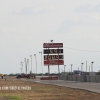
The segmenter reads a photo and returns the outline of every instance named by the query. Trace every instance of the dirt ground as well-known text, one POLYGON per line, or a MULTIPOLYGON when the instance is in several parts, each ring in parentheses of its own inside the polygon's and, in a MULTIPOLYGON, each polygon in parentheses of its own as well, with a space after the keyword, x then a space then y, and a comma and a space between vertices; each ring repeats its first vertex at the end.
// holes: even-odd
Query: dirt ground
MULTIPOLYGON (((89 92, 84 90, 74 89, 69 88, 65 87, 61 87, 52 85, 43 84, 32 82, 26 82, 19 80, 5 80, 7 81, 0 79, 0 98, 5 97, 11 96, 15 96, 19 98, 15 99, 11 99, 14 100, 100 100, 100 94, 96 93, 89 92)), ((1 100, 8 100, 6 99, 0 99, 1 100)))

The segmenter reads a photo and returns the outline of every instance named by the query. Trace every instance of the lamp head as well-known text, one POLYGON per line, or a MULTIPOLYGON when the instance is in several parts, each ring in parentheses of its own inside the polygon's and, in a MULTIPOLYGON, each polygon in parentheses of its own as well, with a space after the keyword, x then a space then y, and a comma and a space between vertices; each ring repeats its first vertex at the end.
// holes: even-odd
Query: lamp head
POLYGON ((93 64, 95 62, 90 62, 93 64))
POLYGON ((53 42, 53 40, 50 40, 50 42, 53 42))

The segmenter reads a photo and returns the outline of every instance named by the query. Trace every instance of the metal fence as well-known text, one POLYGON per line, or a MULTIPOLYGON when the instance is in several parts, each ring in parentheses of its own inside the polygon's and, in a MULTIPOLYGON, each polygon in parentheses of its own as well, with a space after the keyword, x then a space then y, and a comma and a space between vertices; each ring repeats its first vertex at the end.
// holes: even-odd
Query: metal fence
POLYGON ((85 82, 100 82, 100 75, 91 76, 87 75, 83 75, 79 76, 75 75, 67 75, 64 74, 60 75, 60 80, 65 80, 72 81, 85 82))

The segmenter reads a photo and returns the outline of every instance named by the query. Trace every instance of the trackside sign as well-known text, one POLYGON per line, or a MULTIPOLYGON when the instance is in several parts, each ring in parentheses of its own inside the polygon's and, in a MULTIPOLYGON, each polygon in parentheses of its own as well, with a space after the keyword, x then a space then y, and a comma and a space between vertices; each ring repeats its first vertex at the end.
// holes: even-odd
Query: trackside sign
POLYGON ((44 43, 43 46, 43 48, 63 48, 63 43, 44 43))

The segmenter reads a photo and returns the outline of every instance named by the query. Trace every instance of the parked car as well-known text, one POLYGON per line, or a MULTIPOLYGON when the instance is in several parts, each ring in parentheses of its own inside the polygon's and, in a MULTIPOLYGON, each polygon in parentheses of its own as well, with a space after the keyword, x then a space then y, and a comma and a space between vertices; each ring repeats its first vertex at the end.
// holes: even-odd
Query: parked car
POLYGON ((31 78, 36 78, 34 74, 20 74, 22 75, 17 75, 16 77, 17 79, 22 78, 26 78, 30 79, 31 78))

